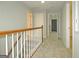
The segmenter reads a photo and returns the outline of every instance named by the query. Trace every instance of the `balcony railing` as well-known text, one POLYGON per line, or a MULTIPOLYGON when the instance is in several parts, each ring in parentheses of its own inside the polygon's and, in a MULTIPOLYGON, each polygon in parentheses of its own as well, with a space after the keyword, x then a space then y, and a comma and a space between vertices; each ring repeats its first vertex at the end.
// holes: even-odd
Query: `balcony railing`
POLYGON ((22 29, 17 30, 5 31, 1 31, 0 34, 0 57, 3 58, 3 57, 8 58, 28 58, 32 57, 32 56, 35 52, 39 46, 43 41, 43 26, 39 27, 32 28, 22 29))

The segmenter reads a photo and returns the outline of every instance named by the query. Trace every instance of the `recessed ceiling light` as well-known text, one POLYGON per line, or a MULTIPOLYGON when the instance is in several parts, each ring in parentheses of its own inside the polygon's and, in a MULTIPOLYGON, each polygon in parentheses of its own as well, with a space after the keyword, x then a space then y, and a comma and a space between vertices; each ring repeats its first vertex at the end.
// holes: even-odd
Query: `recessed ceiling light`
POLYGON ((42 0, 41 3, 46 3, 44 2, 46 1, 42 0))

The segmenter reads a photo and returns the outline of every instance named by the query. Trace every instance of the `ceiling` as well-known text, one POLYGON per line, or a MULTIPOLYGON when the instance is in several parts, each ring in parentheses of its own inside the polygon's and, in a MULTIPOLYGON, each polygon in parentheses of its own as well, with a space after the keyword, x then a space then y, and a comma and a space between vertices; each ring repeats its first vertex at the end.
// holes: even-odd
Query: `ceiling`
POLYGON ((24 4, 31 8, 31 9, 36 11, 37 10, 42 10, 47 9, 45 10, 56 12, 56 11, 60 11, 65 3, 65 1, 45 1, 45 3, 41 3, 41 1, 24 1, 24 4))

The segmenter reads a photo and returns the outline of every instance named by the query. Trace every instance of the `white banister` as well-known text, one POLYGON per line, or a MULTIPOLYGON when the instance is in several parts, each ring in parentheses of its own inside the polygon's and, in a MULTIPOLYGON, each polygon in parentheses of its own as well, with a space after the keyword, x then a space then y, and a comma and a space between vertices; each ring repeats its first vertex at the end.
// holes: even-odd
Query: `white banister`
POLYGON ((12 58, 14 58, 14 34, 12 32, 12 58))
POLYGON ((17 35, 17 59, 19 57, 18 52, 18 32, 17 35))
POLYGON ((25 38, 26 40, 25 35, 25 31, 24 33, 24 59, 25 57, 25 51, 26 53, 25 48, 25 38))
POLYGON ((22 36, 23 38, 22 33, 21 31, 21 42, 20 40, 21 46, 21 59, 22 57, 22 53, 23 55, 22 50, 23 52, 22 47, 22 36))
POLYGON ((8 45, 7 34, 6 35, 6 51, 5 49, 6 53, 6 57, 8 54, 8 45))

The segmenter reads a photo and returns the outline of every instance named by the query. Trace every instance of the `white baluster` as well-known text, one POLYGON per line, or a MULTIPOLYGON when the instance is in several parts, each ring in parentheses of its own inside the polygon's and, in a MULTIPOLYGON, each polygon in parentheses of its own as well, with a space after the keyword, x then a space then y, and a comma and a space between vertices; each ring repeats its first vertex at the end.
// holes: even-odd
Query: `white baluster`
POLYGON ((18 32, 17 35, 17 59, 19 57, 18 52, 18 32))
POLYGON ((14 58, 14 34, 12 32, 12 58, 14 58))
POLYGON ((31 45, 30 44, 31 36, 31 32, 29 30, 29 59, 30 57, 30 49, 31 45))
POLYGON ((23 38, 22 33, 21 31, 21 42, 20 40, 21 44, 21 59, 22 57, 22 36, 23 38))
POLYGON ((29 38, 27 30, 26 33, 26 39, 27 43, 26 41, 26 46, 27 54, 26 52, 28 58, 28 53, 29 55, 28 50, 29 52, 28 45, 28 40, 29 38))
POLYGON ((7 34, 6 35, 6 55, 8 55, 8 45, 7 34))
POLYGON ((25 51, 26 53, 25 48, 25 31, 24 34, 24 59, 25 57, 25 51))

